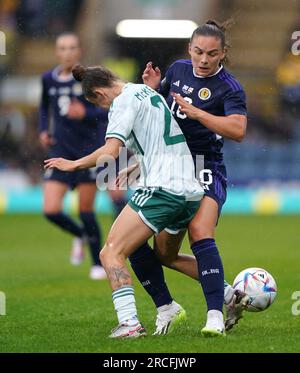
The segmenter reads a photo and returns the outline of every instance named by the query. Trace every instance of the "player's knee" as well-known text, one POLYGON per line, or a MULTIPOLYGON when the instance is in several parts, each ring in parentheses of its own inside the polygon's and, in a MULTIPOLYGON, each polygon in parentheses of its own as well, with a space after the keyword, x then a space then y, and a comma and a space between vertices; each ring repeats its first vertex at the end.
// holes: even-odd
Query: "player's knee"
POLYGON ((104 264, 127 259, 124 254, 123 251, 123 246, 113 239, 108 238, 103 248, 100 252, 100 261, 104 264))
POLYGON ((108 266, 110 263, 113 257, 112 252, 111 254, 107 248, 106 243, 99 253, 99 257, 100 261, 104 267, 108 266))
POLYGON ((56 214, 61 212, 62 210, 62 202, 59 198, 55 198, 55 195, 53 198, 49 198, 48 194, 44 196, 43 209, 43 213, 46 215, 56 214))
POLYGON ((99 255, 99 257, 100 261, 104 267, 106 264, 106 251, 104 251, 104 247, 100 250, 99 255))
POLYGON ((194 222, 192 221, 189 226, 189 233, 190 239, 193 243, 194 242, 207 238, 213 238, 214 236, 214 228, 208 227, 210 226, 205 226, 204 224, 200 224, 196 221, 194 222))

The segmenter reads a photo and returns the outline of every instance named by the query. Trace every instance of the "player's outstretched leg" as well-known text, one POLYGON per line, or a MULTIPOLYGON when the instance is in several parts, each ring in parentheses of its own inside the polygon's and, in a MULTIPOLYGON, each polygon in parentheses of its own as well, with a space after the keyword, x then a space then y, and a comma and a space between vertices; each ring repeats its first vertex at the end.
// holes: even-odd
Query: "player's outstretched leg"
POLYGON ((132 285, 123 285, 116 290, 112 292, 112 297, 115 309, 116 310, 119 322, 119 325, 111 331, 109 338, 136 338, 146 336, 146 332, 143 326, 139 321, 137 316, 137 312, 135 303, 134 290, 132 285))
POLYGON ((136 212, 127 205, 116 220, 111 229, 104 247, 100 253, 100 259, 106 271, 112 290, 112 298, 117 315, 119 324, 110 334, 110 338, 135 338, 145 336, 146 332, 139 320, 137 315, 137 311, 135 303, 134 291, 130 274, 126 266, 126 259, 141 243, 146 241, 153 235, 153 231, 144 223, 136 212))
MULTIPOLYGON (((131 265, 138 279, 152 299, 156 306, 157 310, 156 328, 155 329, 154 335, 168 334, 180 328, 186 320, 186 311, 177 303, 172 298, 164 278, 164 274, 162 264, 156 255, 155 251, 151 249, 148 243, 146 242, 129 257, 131 265)), ((164 231, 157 235, 161 238, 159 240, 164 248, 167 246, 173 248, 181 247, 180 246, 184 234, 180 233, 181 236, 171 235, 164 231)))
POLYGON ((205 327, 201 330, 201 334, 207 337, 211 337, 225 335, 225 330, 222 309, 224 298, 224 275, 222 263, 214 239, 203 239, 193 243, 191 246, 193 252, 198 262, 199 274, 199 281, 201 284, 207 304, 208 309, 207 316, 207 321, 205 327))
POLYGON ((224 272, 221 258, 215 241, 213 237, 218 216, 218 205, 216 201, 209 197, 204 197, 202 201, 199 209, 189 226, 189 234, 191 243, 191 249, 197 261, 199 281, 203 290, 207 305, 207 321, 205 327, 201 330, 201 334, 206 337, 225 336, 225 327, 223 317, 224 287, 224 272))

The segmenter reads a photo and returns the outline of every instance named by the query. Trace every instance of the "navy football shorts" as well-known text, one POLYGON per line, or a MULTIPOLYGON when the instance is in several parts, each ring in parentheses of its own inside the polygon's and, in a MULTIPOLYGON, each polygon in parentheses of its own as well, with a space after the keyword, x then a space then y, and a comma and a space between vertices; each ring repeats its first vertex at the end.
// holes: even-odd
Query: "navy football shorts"
POLYGON ((72 189, 76 188, 79 184, 86 183, 95 183, 97 176, 97 168, 92 168, 90 169, 80 170, 72 172, 61 171, 57 169, 49 169, 44 172, 44 181, 57 181, 68 185, 72 189))
POLYGON ((206 161, 204 164, 204 169, 200 171, 199 175, 197 175, 197 178, 204 190, 204 196, 208 196, 216 201, 218 205, 219 215, 220 216, 222 208, 226 200, 227 196, 227 180, 226 169, 223 164, 219 164, 215 162, 210 162, 206 161))
MULTIPOLYGON (((70 172, 61 171, 57 169, 49 169, 44 172, 44 181, 57 181, 68 185, 70 189, 75 189, 79 184, 88 183, 96 183, 98 174, 108 166, 104 166, 102 167, 98 167, 70 172)), ((117 177, 119 170, 119 162, 117 158, 115 171, 117 177)))

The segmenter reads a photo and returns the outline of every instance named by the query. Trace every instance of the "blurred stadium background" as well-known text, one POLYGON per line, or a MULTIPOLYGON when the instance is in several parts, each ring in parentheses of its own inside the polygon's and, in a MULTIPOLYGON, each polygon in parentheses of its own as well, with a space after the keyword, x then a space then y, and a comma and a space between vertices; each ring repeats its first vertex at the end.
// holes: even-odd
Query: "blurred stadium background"
MULTIPOLYGON (((123 78, 137 82, 141 82, 141 73, 147 61, 152 60, 164 70, 176 58, 187 57, 188 38, 180 37, 175 38, 133 37, 124 37, 117 34, 116 28, 119 22, 125 19, 154 19, 191 20, 198 24, 210 18, 222 21, 230 17, 235 18, 235 23, 228 35, 232 46, 229 68, 244 85, 248 98, 249 120, 246 140, 241 145, 226 140, 225 151, 225 162, 228 168, 229 188, 229 197, 224 209, 224 213, 259 213, 263 214, 300 213, 300 58, 291 53, 293 31, 300 30, 300 1, 292 0, 185 0, 4 0, 0 1, 0 28, 6 40, 6 55, 0 55, 0 213, 41 213, 42 199, 41 189, 43 152, 38 143, 37 126, 37 114, 40 92, 40 74, 55 65, 53 50, 55 37, 62 32, 68 30, 78 32, 82 41, 84 56, 83 62, 89 64, 102 63, 111 68, 123 78)), ((99 192, 97 208, 100 213, 109 213, 111 209, 110 201, 105 193, 99 192)), ((66 197, 66 209, 76 209, 76 197, 73 192, 66 197)))

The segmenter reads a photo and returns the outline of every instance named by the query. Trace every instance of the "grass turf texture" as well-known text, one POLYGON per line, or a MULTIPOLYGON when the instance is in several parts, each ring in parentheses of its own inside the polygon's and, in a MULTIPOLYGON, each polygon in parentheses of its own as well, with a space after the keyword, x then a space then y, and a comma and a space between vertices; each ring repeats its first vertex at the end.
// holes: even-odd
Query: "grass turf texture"
MULTIPOLYGON (((69 263, 70 236, 60 231, 48 223, 41 216, 1 215, 0 220, 1 241, 0 246, 0 291, 6 292, 7 302, 7 316, 0 316, 0 352, 300 352, 300 316, 293 316, 291 312, 292 301, 291 296, 294 291, 300 290, 300 273, 299 268, 300 258, 299 217, 285 216, 266 217, 248 216, 222 216, 218 229, 217 240, 224 262, 227 280, 232 281, 239 271, 248 267, 262 267, 270 271, 276 279, 279 290, 278 296, 271 308, 261 313, 246 313, 238 326, 224 338, 206 339, 199 334, 204 324, 206 311, 202 291, 198 283, 170 270, 166 271, 167 280, 174 297, 186 309, 188 318, 187 329, 168 336, 150 336, 137 340, 110 340, 106 337, 117 322, 111 299, 111 292, 107 281, 97 282, 88 279, 89 257, 81 267, 72 267, 69 263)), ((150 335, 154 330, 156 312, 151 300, 135 279, 136 298, 140 318, 150 335)), ((99 217, 106 235, 111 223, 111 217, 99 217)), ((185 240, 184 251, 189 252, 188 244, 185 240)))

